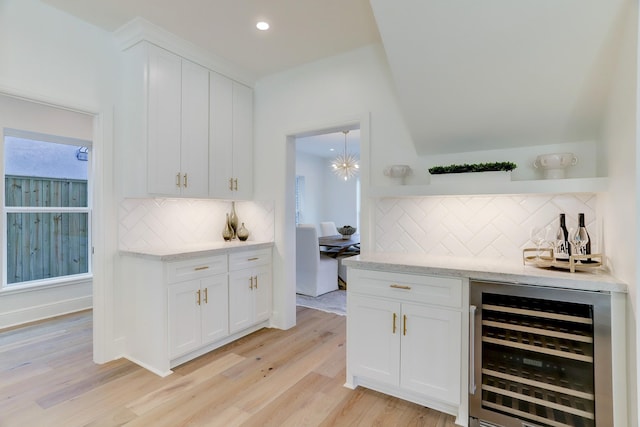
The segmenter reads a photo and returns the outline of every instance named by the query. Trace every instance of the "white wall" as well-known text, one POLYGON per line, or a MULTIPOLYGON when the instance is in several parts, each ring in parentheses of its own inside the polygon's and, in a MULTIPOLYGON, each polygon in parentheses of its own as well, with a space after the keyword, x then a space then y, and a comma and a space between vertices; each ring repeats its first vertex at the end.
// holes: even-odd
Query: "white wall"
POLYGON ((349 225, 353 227, 358 227, 358 213, 357 209, 358 201, 357 187, 359 177, 354 177, 346 181, 337 176, 331 171, 331 159, 325 159, 323 164, 324 188, 322 212, 322 221, 333 221, 338 228, 345 225, 349 225))
POLYGON ((322 210, 324 191, 324 170, 323 172, 324 160, 320 157, 300 152, 296 152, 296 176, 304 176, 304 193, 301 212, 300 223, 313 224, 317 226, 322 219, 322 210))
MULTIPOLYGON (((397 106, 384 54, 380 46, 370 46, 267 77, 257 82, 255 90, 255 194, 275 201, 276 225, 274 260, 274 320, 279 327, 289 327, 295 325, 295 265, 289 261, 295 256, 293 218, 292 198, 293 188, 286 180, 293 180, 294 170, 288 171, 295 157, 292 137, 287 143, 287 136, 317 129, 337 128, 341 125, 359 122, 363 124, 361 131, 361 161, 363 195, 369 183, 366 175, 371 168, 368 162, 367 145, 370 139, 374 149, 381 149, 392 140, 394 145, 391 157, 400 160, 416 155, 397 106)), ((367 211, 366 200, 363 200, 363 211, 367 211)), ((364 212, 363 217, 364 222, 368 214, 364 212)))
POLYGON ((305 195, 301 223, 310 223, 318 226, 321 221, 333 221, 338 228, 344 225, 358 226, 358 209, 357 178, 353 178, 345 182, 334 174, 331 169, 331 159, 300 152, 296 152, 296 175, 305 176, 305 195))
POLYGON ((113 111, 115 88, 115 51, 109 34, 35 0, 3 0, 0 4, 0 91, 82 111, 96 114, 94 137, 95 208, 93 217, 95 254, 93 259, 94 271, 94 325, 94 359, 102 361, 116 357, 113 342, 113 308, 111 300, 112 268, 110 260, 115 255, 117 228, 117 207, 110 196, 113 192, 111 182, 113 111))
POLYGON ((627 332, 629 379, 629 395, 630 425, 638 425, 638 371, 640 352, 638 348, 638 316, 640 308, 638 287, 640 230, 638 226, 639 181, 638 120, 638 42, 638 17, 637 2, 629 1, 625 15, 627 19, 624 37, 619 45, 618 62, 612 84, 603 138, 608 149, 609 191, 604 200, 604 236, 605 250, 610 257, 613 273, 628 284, 629 290, 627 309, 627 332))

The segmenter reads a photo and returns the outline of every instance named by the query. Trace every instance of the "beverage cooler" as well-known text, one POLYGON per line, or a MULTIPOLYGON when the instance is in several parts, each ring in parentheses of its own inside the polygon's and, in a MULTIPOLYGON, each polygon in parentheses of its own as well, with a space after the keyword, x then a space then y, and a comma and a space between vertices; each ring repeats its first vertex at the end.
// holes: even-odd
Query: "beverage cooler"
POLYGON ((469 405, 471 427, 608 427, 613 426, 611 360, 611 301, 609 293, 569 290, 545 287, 470 281, 471 325, 469 405))

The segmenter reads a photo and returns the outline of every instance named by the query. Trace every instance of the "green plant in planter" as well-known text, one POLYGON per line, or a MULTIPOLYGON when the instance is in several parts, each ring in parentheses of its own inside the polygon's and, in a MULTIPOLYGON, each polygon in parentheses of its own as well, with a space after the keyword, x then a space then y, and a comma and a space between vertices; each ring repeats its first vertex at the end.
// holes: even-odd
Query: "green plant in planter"
POLYGON ((439 174, 464 173, 469 172, 505 171, 511 171, 518 166, 512 162, 494 162, 492 163, 464 164, 460 165, 454 164, 446 166, 435 166, 428 169, 429 173, 434 175, 439 174))

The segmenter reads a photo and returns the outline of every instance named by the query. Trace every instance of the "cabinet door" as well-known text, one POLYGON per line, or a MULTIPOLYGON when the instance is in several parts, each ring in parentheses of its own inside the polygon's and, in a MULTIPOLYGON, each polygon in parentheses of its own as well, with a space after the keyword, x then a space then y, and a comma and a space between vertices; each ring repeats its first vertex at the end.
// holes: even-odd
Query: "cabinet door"
POLYGON ((229 272, 229 325, 230 333, 234 333, 250 326, 254 323, 254 304, 253 275, 250 269, 229 272))
POLYGON ((202 343, 205 344, 216 341, 229 335, 228 300, 228 283, 226 274, 222 274, 202 279, 201 284, 202 300, 201 309, 202 331, 202 343))
POLYGON ((173 284, 168 287, 168 302, 169 358, 171 359, 198 348, 201 344, 201 320, 200 309, 202 302, 202 295, 199 294, 200 288, 200 280, 194 280, 173 284))
POLYGON ((148 79, 148 114, 147 165, 147 186, 148 192, 153 194, 180 195, 180 188, 177 184, 177 176, 180 172, 181 105, 181 58, 163 49, 150 45, 149 50, 148 79))
POLYGON ((181 175, 181 195, 192 197, 207 197, 209 181, 208 170, 209 142, 209 71, 202 67, 189 61, 182 60, 182 94, 180 167, 181 175))
POLYGON ((254 322, 257 323, 269 319, 271 316, 272 302, 272 294, 271 290, 272 286, 271 275, 271 266, 262 266, 254 268, 254 287, 253 291, 254 307, 254 322))
POLYGON ((438 400, 457 405, 460 403, 461 333, 461 313, 457 311, 405 303, 402 307, 401 379, 401 387, 430 397, 438 400))
POLYGON ((233 81, 217 73, 210 72, 210 99, 209 116, 210 135, 209 162, 210 166, 209 179, 209 192, 211 197, 230 198, 233 193, 230 180, 233 176, 233 157, 232 153, 233 143, 233 81))
POLYGON ((347 318, 348 352, 349 367, 352 375, 365 377, 396 386, 399 384, 401 322, 400 318, 401 312, 399 303, 358 295, 348 294, 348 314, 347 318))
POLYGON ((253 93, 252 89, 234 81, 233 86, 233 166, 234 188, 235 197, 242 199, 251 199, 253 192, 253 93))

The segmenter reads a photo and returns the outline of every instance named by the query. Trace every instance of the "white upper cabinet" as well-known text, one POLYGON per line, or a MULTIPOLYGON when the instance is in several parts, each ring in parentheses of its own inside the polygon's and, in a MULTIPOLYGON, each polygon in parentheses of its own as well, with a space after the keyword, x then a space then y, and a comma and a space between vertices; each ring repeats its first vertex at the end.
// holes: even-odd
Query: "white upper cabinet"
POLYGON ((180 57, 158 48, 150 46, 148 50, 148 59, 147 63, 148 71, 147 105, 148 110, 146 127, 147 131, 147 164, 148 192, 161 194, 180 195, 180 188, 176 184, 177 180, 176 176, 180 171, 181 108, 181 61, 180 57))
POLYGON ((146 42, 140 42, 126 51, 123 83, 122 143, 118 150, 123 168, 120 174, 124 196, 133 197, 145 197, 159 195, 175 197, 208 197, 209 169, 209 70, 166 50, 146 42))
POLYGON ((181 149, 180 154, 182 179, 181 188, 183 196, 198 197, 208 197, 208 172, 209 166, 208 162, 209 138, 209 72, 206 68, 182 59, 182 108, 181 149))
POLYGON ((209 180, 209 196, 216 198, 251 199, 253 192, 253 93, 252 89, 217 73, 210 72, 210 104, 209 131, 210 139, 209 162, 210 167, 209 180))

